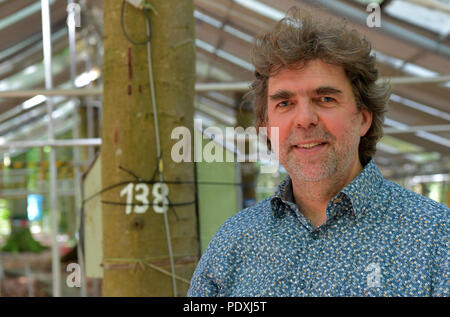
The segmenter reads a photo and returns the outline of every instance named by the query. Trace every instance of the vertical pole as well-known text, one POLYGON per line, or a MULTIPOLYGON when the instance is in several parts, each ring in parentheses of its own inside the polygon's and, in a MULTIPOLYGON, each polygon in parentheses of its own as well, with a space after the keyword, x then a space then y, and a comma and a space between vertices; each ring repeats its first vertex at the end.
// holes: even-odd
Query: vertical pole
MULTIPOLYGON (((81 210, 81 195, 80 191, 81 185, 80 150, 78 146, 74 146, 73 149, 74 171, 74 189, 75 199, 76 221, 76 231, 77 253, 78 263, 80 266, 81 274, 80 297, 86 297, 86 286, 84 266, 83 247, 80 240, 81 210)), ((76 67, 76 25, 75 21, 76 17, 76 5, 73 0, 68 0, 68 4, 67 8, 68 16, 67 22, 69 42, 70 66, 70 75, 72 86, 75 89, 76 67)), ((80 139, 79 124, 80 126, 78 110, 80 103, 79 99, 73 98, 74 109, 73 110, 74 123, 72 131, 74 139, 80 139)))
MULTIPOLYGON (((57 189, 56 183, 57 179, 56 160, 55 147, 50 147, 49 159, 50 163, 50 204, 52 224, 52 264, 53 286, 53 297, 61 297, 61 276, 60 265, 59 248, 57 238, 59 221, 58 220, 58 212, 57 189)), ((41 0, 42 31, 43 39, 43 48, 45 75, 45 88, 48 90, 53 89, 52 72, 51 30, 50 19, 50 9, 49 0, 41 0)), ((49 96, 46 100, 47 113, 49 118, 48 125, 48 138, 50 142, 54 141, 53 116, 53 99, 49 96)))
POLYGON ((2 262, 3 262, 1 251, 0 252, 0 296, 2 296, 2 286, 4 278, 4 274, 2 262))
MULTIPOLYGON (((99 138, 101 138, 102 126, 102 115, 103 101, 102 94, 98 99, 97 101, 99 102, 99 106, 97 109, 97 119, 98 117, 97 126, 98 126, 97 133, 99 138)), ((102 41, 98 40, 97 39, 96 47, 97 47, 96 51, 97 55, 96 56, 96 64, 99 65, 103 65, 103 45, 102 41)), ((98 79, 98 86, 103 87, 103 83, 102 76, 98 79)))
POLYGON ((29 260, 30 259, 26 259, 25 262, 25 274, 27 282, 27 285, 28 297, 34 297, 34 291, 33 282, 30 265, 29 260))
MULTIPOLYGON (((245 208, 250 206, 256 203, 256 196, 255 185, 258 169, 254 162, 243 162, 240 164, 241 170, 241 178, 242 184, 241 189, 242 193, 243 205, 241 208, 245 208)), ((244 94, 238 93, 235 95, 236 105, 239 110, 237 117, 237 126, 242 127, 245 129, 252 126, 254 117, 253 112, 251 107, 248 103, 244 103, 241 109, 240 106, 243 95, 244 94)), ((248 155, 247 149, 250 150, 251 143, 247 141, 246 142, 245 150, 248 155)))
MULTIPOLYGON (((89 96, 87 97, 86 98, 86 105, 87 127, 87 132, 88 138, 94 138, 94 113, 93 104, 92 102, 93 98, 89 96)), ((92 69, 92 63, 91 58, 89 52, 89 44, 87 40, 85 40, 85 44, 88 49, 88 52, 85 65, 85 71, 89 73, 92 69)), ((91 162, 95 156, 94 147, 88 147, 88 158, 89 162, 91 162)), ((92 88, 92 82, 88 84, 88 88, 92 88)))

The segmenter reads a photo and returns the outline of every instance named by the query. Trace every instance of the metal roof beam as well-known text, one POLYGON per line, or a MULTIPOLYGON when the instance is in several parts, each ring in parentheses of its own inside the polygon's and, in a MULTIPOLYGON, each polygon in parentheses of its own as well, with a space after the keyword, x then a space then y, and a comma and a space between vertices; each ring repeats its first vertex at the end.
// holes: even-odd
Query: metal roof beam
MULTIPOLYGON (((384 20, 382 23, 382 29, 388 33, 408 43, 422 48, 450 59, 450 47, 437 41, 410 31, 393 23, 384 20)), ((315 5, 319 5, 325 8, 327 8, 361 25, 366 25, 367 12, 359 10, 351 6, 338 1, 320 0, 304 0, 308 3, 315 5)))
MULTIPOLYGON (((0 98, 11 98, 32 97, 40 94, 46 96, 94 96, 102 94, 102 88, 81 88, 77 89, 56 89, 48 90, 42 89, 18 90, 0 91, 0 98)), ((225 82, 221 83, 196 83, 195 88, 196 92, 213 91, 247 91, 252 83, 250 82, 225 82)), ((378 80, 381 81, 389 80, 392 85, 402 85, 424 83, 428 83, 432 82, 434 83, 450 81, 450 75, 442 75, 444 76, 426 77, 383 77, 378 80)))
POLYGON ((401 129, 399 128, 386 127, 383 130, 385 134, 389 134, 410 133, 414 133, 419 131, 436 132, 443 132, 450 131, 450 124, 445 124, 443 125, 436 125, 414 126, 409 126, 401 129))

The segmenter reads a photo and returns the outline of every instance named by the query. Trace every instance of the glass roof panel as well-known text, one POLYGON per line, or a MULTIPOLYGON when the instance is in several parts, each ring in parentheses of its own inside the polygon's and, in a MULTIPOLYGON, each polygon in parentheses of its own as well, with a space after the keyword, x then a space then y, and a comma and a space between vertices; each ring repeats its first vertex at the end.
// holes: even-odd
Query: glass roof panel
MULTIPOLYGON (((376 60, 381 63, 389 65, 406 73, 412 75, 419 77, 431 77, 440 76, 441 74, 435 71, 429 69, 410 62, 406 62, 401 59, 390 56, 374 49, 372 49, 372 54, 376 55, 376 60)), ((450 81, 439 85, 442 87, 450 88, 450 81)))
POLYGON ((387 5, 384 11, 392 16, 408 22, 412 24, 426 29, 444 36, 450 33, 450 1, 446 0, 436 1, 427 1, 430 3, 426 6, 420 5, 414 1, 394 0, 387 5))
POLYGON ((439 153, 435 152, 430 152, 430 153, 410 154, 405 154, 406 158, 410 159, 410 160, 415 162, 421 164, 438 160, 441 156, 439 153))
MULTIPOLYGON (((42 61, 38 63, 30 66, 4 79, 0 83, 0 90, 4 90, 25 89, 31 87, 44 81, 44 66, 42 61)), ((68 50, 64 50, 60 55, 53 56, 52 71, 53 75, 57 75, 63 71, 67 64, 68 50)))
POLYGON ((257 13, 267 17, 276 21, 280 20, 285 17, 285 14, 282 12, 265 4, 255 0, 234 0, 234 2, 240 5, 257 13))
POLYGON ((406 106, 426 113, 437 117, 440 118, 450 121, 450 114, 448 113, 434 108, 406 98, 393 93, 392 93, 390 97, 390 100, 400 103, 406 106))
POLYGON ((366 5, 372 3, 376 3, 380 4, 384 2, 384 0, 352 0, 355 2, 360 3, 366 5))
MULTIPOLYGON (((1 30, 19 21, 20 20, 25 18, 41 10, 41 5, 40 1, 38 1, 10 15, 5 18, 0 20, 0 30, 1 30)), ((55 0, 50 0, 50 5, 54 3, 55 0)))
POLYGON ((395 149, 397 153, 393 153, 391 154, 404 153, 412 153, 423 152, 424 150, 423 148, 419 146, 399 139, 385 134, 377 145, 377 148, 379 145, 381 149, 385 150, 389 148, 395 149))
POLYGON ((249 71, 253 72, 254 68, 252 64, 241 59, 223 50, 219 49, 217 49, 212 45, 206 42, 196 38, 195 42, 197 47, 198 47, 216 55, 236 65, 248 70, 249 71))
MULTIPOLYGON (((433 142, 450 148, 450 141, 446 138, 424 131, 419 131, 414 133, 415 135, 416 136, 431 142, 433 142)), ((405 129, 409 126, 405 124, 394 120, 393 119, 385 118, 385 122, 384 120, 385 125, 397 128, 398 129, 405 129)))
POLYGON ((196 10, 194 12, 194 17, 199 20, 203 22, 207 23, 219 29, 223 28, 224 31, 233 35, 245 41, 250 43, 253 41, 253 37, 235 28, 228 25, 223 26, 222 22, 196 10))

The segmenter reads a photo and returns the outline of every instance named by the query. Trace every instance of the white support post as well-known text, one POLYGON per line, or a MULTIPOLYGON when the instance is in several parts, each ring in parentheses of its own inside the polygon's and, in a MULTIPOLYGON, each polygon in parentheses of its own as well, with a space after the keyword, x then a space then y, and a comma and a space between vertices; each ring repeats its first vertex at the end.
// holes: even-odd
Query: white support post
MULTIPOLYGON (((59 223, 58 200, 57 186, 56 153, 54 148, 50 147, 49 159, 50 163, 50 204, 52 224, 52 266, 53 288, 53 297, 61 297, 61 275, 60 262, 59 247, 57 239, 59 223)), ((45 86, 46 90, 51 90, 53 87, 52 72, 52 60, 51 37, 50 8, 49 0, 41 0, 42 31, 43 41, 43 48, 45 75, 45 86)), ((48 138, 50 142, 54 142, 54 132, 52 119, 53 115, 53 102, 52 98, 46 98, 47 112, 49 117, 48 126, 48 138)))
MULTIPOLYGON (((83 249, 80 239, 81 217, 81 170, 79 162, 80 162, 80 150, 78 146, 74 146, 73 149, 74 171, 74 201, 75 205, 76 229, 77 256, 81 272, 80 297, 86 297, 86 286, 84 266, 83 249)), ((76 68, 76 22, 78 18, 76 15, 79 14, 79 5, 74 2, 74 0, 68 0, 67 10, 68 16, 67 20, 69 43, 70 67, 70 79, 71 77, 72 88, 75 88, 76 68)), ((78 112, 80 103, 79 99, 73 98, 74 104, 73 114, 74 122, 72 130, 73 138, 79 139, 80 135, 79 127, 80 121, 78 112)))

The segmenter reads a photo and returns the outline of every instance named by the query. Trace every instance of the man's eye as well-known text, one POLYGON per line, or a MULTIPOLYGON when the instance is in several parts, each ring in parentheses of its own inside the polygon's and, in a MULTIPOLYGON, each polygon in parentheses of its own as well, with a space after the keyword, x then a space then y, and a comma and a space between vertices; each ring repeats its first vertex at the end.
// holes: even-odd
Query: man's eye
POLYGON ((279 103, 278 102, 277 107, 285 107, 289 105, 289 101, 283 101, 279 103))
POLYGON ((329 103, 337 101, 334 98, 326 96, 322 96, 324 97, 320 97, 319 100, 320 102, 329 103))

